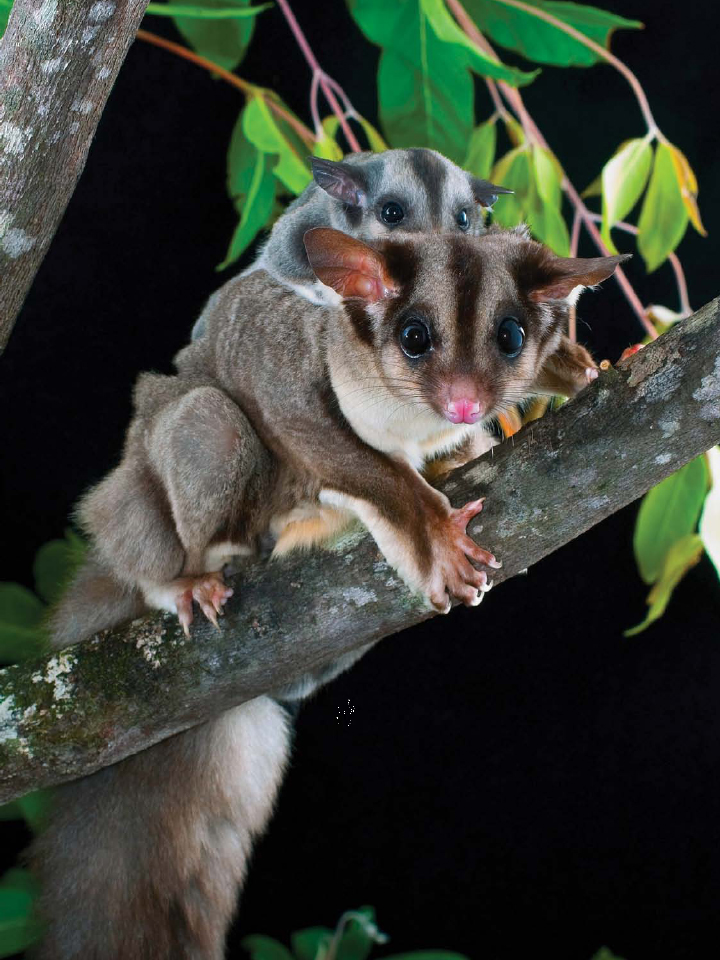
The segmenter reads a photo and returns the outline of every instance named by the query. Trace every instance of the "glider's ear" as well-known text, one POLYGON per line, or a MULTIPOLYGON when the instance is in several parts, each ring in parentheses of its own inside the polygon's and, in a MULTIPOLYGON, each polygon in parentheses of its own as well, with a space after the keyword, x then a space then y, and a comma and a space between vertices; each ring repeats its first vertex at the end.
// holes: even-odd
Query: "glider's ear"
POLYGON ((397 291, 396 285, 390 275, 383 255, 366 244, 339 231, 329 228, 314 228, 304 234, 303 240, 311 268, 320 281, 333 289, 345 299, 357 298, 369 302, 375 302, 395 295, 397 291))

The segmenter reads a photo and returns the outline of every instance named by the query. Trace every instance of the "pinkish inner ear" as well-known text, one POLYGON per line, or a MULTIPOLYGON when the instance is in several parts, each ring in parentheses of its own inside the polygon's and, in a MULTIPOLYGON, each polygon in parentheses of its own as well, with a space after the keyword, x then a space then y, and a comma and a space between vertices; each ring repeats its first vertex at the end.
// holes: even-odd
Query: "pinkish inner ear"
POLYGON ((329 228, 314 228, 304 234, 303 240, 311 268, 320 281, 333 289, 345 299, 359 298, 367 302, 375 302, 395 295, 397 291, 395 283, 389 275, 384 257, 367 245, 339 231, 329 228))
POLYGON ((630 258, 629 254, 606 257, 590 258, 564 258, 556 257, 548 266, 548 279, 535 287, 530 294, 530 298, 536 302, 564 299, 578 286, 591 286, 601 282, 613 274, 618 264, 630 258))

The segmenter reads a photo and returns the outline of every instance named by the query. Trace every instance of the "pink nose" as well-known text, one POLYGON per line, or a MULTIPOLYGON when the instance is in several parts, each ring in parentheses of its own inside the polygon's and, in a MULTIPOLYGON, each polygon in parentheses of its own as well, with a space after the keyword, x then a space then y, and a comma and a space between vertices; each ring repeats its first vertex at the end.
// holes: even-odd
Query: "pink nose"
POLYGON ((450 422, 458 424, 461 423, 473 424, 482 417, 483 413, 479 402, 463 398, 448 402, 445 409, 445 416, 450 422))

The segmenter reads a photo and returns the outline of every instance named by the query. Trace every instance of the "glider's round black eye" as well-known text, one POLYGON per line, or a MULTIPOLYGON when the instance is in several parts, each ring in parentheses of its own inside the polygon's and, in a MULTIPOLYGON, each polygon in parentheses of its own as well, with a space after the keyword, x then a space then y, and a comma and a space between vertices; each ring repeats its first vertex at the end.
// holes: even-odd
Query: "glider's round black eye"
POLYGON ((497 340, 500 349, 507 357, 512 358, 517 357, 520 353, 523 347, 525 338, 525 332, 517 319, 513 317, 505 317, 501 322, 498 329, 497 340))
POLYGON ((406 325, 403 329, 400 335, 400 344, 403 351, 410 358, 415 359, 427 352, 431 346, 431 338, 428 329, 425 324, 418 320, 414 320, 406 325))
POLYGON ((463 209, 457 214, 456 221, 459 227, 463 230, 467 230, 469 226, 469 219, 468 214, 466 209, 463 209))
POLYGON ((386 223, 392 225, 399 223, 404 219, 405 214, 401 205, 394 201, 389 201, 383 205, 381 213, 382 220, 386 223))

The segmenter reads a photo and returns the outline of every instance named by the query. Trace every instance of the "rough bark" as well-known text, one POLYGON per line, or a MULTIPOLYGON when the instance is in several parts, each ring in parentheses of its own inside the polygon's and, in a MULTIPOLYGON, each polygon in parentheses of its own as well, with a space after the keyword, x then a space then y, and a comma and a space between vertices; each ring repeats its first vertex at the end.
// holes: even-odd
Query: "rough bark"
POLYGON ((16 318, 82 172, 101 113, 149 0, 15 0, 5 34, 0 42, 0 278, 0 354, 4 350, 16 318))
MULTIPOLYGON (((158 614, 96 637, 47 660, 0 671, 0 799, 93 772, 245 700, 275 689, 347 652, 430 617, 421 600, 410 595, 379 554, 368 534, 357 532, 332 552, 300 556, 272 564, 257 564, 246 573, 218 632, 199 620, 187 641, 173 616, 158 614)), ((471 533, 504 561, 495 582, 513 576, 643 494, 647 489, 720 440, 720 297, 618 368, 606 372, 575 401, 524 429, 514 440, 453 474, 443 486, 456 506, 482 493, 488 497, 484 510, 471 527, 471 533)))

